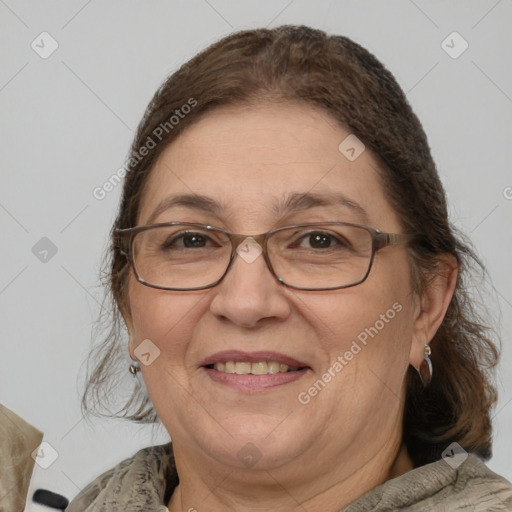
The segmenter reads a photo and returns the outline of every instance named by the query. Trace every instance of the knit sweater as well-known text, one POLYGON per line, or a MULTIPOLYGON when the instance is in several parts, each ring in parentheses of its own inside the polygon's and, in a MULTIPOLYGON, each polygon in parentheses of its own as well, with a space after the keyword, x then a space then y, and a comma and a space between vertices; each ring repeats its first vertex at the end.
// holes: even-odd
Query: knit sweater
MULTIPOLYGON (((443 459, 411 470, 378 486, 363 495, 339 512, 389 512, 394 511, 421 512, 477 512, 512 511, 512 484, 486 467, 483 461, 473 453, 456 468, 443 459)), ((166 505, 179 482, 171 443, 143 449, 131 458, 125 460, 90 483, 69 505, 65 512, 168 512, 166 505)))

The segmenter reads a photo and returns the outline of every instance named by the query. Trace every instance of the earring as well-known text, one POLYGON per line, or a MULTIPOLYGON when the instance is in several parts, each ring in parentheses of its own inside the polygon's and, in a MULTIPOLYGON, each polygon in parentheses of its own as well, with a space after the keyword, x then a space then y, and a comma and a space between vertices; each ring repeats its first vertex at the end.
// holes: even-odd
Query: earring
POLYGON ((425 344, 424 355, 424 359, 420 366, 417 370, 424 387, 427 387, 430 383, 432 379, 433 373, 433 368, 431 360, 429 356, 431 355, 431 347, 427 344, 425 344))
POLYGON ((129 367, 129 371, 134 377, 140 371, 140 367, 138 363, 139 362, 133 362, 129 367))

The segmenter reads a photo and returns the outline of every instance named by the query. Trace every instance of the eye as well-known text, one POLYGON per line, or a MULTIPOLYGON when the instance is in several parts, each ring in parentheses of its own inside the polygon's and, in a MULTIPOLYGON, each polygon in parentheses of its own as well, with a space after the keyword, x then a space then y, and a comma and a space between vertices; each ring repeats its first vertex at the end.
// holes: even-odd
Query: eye
POLYGON ((313 233, 308 236, 307 240, 311 247, 316 248, 326 248, 330 247, 333 243, 332 236, 324 233, 313 233))
POLYGON ((202 248, 206 246, 210 243, 210 246, 212 241, 210 237, 202 233, 198 232, 186 232, 182 233, 179 233, 168 238, 162 245, 162 249, 168 249, 173 247, 184 248, 202 248))
POLYGON ((326 232, 322 232, 314 231, 316 232, 311 232, 304 235, 294 245, 304 248, 323 249, 328 249, 337 246, 337 248, 347 248, 350 246, 349 242, 342 237, 326 232))

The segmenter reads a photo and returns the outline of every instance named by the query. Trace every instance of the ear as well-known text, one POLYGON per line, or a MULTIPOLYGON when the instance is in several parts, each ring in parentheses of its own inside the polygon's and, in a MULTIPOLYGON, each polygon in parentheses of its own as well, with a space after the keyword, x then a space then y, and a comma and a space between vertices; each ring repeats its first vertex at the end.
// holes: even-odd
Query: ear
POLYGON ((137 359, 134 354, 134 351, 136 347, 134 330, 133 327, 133 322, 132 318, 131 311, 129 304, 123 304, 122 308, 120 308, 120 312, 123 319, 125 323, 128 333, 129 338, 128 347, 129 353, 132 360, 136 361, 137 359))
POLYGON ((410 355, 410 363, 413 367, 418 368, 423 360, 425 344, 429 344, 442 323, 454 293, 456 287, 459 270, 459 266, 455 256, 448 254, 442 254, 437 257, 437 268, 434 274, 430 276, 423 293, 419 299, 413 327, 413 336, 410 355))
POLYGON ((135 356, 134 351, 137 345, 135 343, 135 339, 131 334, 129 338, 128 348, 130 357, 133 361, 137 361, 139 359, 135 356))
POLYGON ((129 338, 128 345, 128 349, 130 357, 133 361, 138 361, 138 359, 135 355, 134 351, 137 347, 139 343, 137 343, 137 338, 134 331, 132 326, 131 317, 127 318, 125 318, 125 320, 127 327, 129 338))
POLYGON ((137 361, 139 359, 135 356, 134 351, 138 345, 136 341, 133 318, 130 301, 130 291, 133 284, 133 272, 130 267, 129 275, 127 277, 128 281, 125 285, 123 297, 120 307, 120 311, 128 332, 129 340, 128 345, 128 349, 130 357, 133 361, 137 361))

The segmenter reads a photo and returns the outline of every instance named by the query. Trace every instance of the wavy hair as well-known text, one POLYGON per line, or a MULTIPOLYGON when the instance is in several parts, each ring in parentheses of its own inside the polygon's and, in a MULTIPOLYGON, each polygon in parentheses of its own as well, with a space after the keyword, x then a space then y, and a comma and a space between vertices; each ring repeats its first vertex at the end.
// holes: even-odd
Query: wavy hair
POLYGON ((466 238, 449 223, 445 194, 422 127, 393 75, 368 51, 349 39, 304 26, 282 26, 277 28, 240 31, 224 38, 202 51, 165 80, 152 98, 138 127, 128 158, 122 198, 104 261, 105 302, 112 306, 102 310, 102 321, 110 328, 91 353, 88 366, 88 378, 82 402, 84 411, 144 422, 158 422, 149 398, 137 381, 122 404, 114 407, 120 373, 126 373, 126 331, 128 264, 120 249, 114 230, 135 226, 142 196, 152 169, 161 152, 184 130, 214 108, 230 105, 243 105, 270 102, 297 102, 323 109, 363 141, 379 160, 379 178, 388 200, 398 215, 406 232, 421 233, 421 238, 408 247, 414 291, 420 294, 437 270, 438 255, 447 253, 455 256, 460 268, 456 289, 443 321, 431 343, 435 373, 430 386, 424 389, 413 367, 408 370, 403 427, 404 441, 415 466, 438 460, 446 446, 455 441, 468 451, 487 459, 491 456, 491 409, 497 400, 492 371, 498 360, 498 343, 493 342, 494 332, 485 325, 478 300, 468 292, 473 269, 485 271, 466 238), (157 145, 146 152, 150 139, 157 145), (179 122, 170 122, 171 118, 179 115, 179 122))

